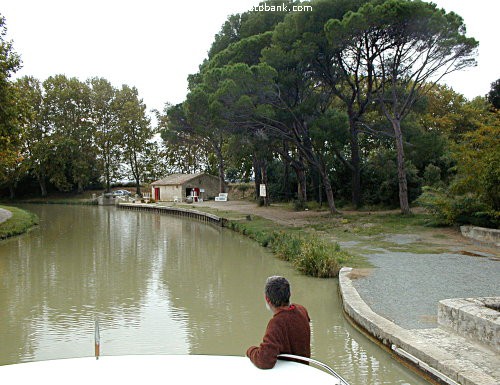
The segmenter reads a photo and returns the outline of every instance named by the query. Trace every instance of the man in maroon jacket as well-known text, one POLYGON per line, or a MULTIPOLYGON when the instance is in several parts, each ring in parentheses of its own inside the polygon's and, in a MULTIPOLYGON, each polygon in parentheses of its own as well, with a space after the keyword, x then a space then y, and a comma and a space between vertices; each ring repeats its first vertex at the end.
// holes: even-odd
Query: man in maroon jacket
POLYGON ((253 346, 247 349, 246 354, 255 365, 262 369, 268 369, 273 368, 277 360, 278 354, 291 354, 306 357, 310 357, 310 319, 306 310, 303 306, 296 304, 290 304, 289 300, 290 296, 290 286, 288 281, 284 277, 274 276, 268 278, 265 287, 265 295, 266 305, 273 314, 273 316, 269 322, 262 342, 259 347, 253 346))

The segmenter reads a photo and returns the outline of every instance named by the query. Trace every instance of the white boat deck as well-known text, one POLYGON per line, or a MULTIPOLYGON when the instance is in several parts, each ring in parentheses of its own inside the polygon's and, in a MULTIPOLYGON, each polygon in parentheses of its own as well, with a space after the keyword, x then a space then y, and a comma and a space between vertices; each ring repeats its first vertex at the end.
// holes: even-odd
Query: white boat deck
POLYGON ((279 360, 273 369, 267 370, 262 370, 255 367, 248 358, 232 356, 186 355, 138 355, 134 356, 101 356, 98 361, 93 357, 43 361, 0 366, 0 377, 5 384, 48 384, 52 385, 83 384, 91 385, 102 384, 134 385, 159 384, 216 384, 221 385, 232 384, 253 384, 258 385, 284 383, 288 385, 321 384, 340 385, 340 381, 331 375, 314 367, 294 362, 279 360))

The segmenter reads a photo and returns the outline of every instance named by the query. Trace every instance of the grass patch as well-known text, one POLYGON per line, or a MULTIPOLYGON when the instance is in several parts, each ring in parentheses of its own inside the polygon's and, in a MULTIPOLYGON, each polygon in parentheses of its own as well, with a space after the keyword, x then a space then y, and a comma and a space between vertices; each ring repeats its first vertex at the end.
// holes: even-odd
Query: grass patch
POLYGON ((7 221, 0 223, 0 239, 4 239, 7 238, 24 233, 30 228, 38 224, 39 220, 36 215, 27 211, 14 207, 0 205, 0 208, 2 208, 12 212, 12 216, 7 221))
POLYGON ((365 261, 362 257, 358 257, 340 249, 340 246, 335 242, 330 242, 322 238, 317 235, 302 231, 296 228, 290 228, 276 225, 274 222, 253 216, 251 221, 233 220, 229 221, 228 227, 259 242, 262 246, 267 247, 279 258, 292 263, 297 270, 307 275, 323 278, 337 277, 340 269, 344 266, 351 266, 366 265, 365 261))

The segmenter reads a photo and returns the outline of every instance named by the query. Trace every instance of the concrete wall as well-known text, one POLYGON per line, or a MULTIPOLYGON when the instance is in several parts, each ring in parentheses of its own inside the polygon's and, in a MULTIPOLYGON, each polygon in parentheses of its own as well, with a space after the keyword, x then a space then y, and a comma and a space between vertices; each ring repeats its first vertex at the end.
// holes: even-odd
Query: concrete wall
POLYGON ((473 239, 477 241, 498 247, 500 247, 500 230, 496 229, 492 229, 472 226, 461 226, 460 228, 463 236, 473 239))
POLYGON ((449 299, 440 301, 438 307, 438 321, 439 325, 449 329, 462 336, 481 343, 500 354, 500 312, 489 308, 484 305, 491 303, 500 304, 500 297, 494 297, 492 298, 477 298, 449 299))
POLYGON ((206 191, 200 194, 205 200, 218 196, 219 192, 219 178, 210 175, 204 174, 198 177, 191 180, 187 182, 183 185, 183 195, 185 198, 185 188, 193 188, 197 187, 206 191))
POLYGON ((425 330, 407 330, 377 314, 364 302, 352 283, 350 275, 352 269, 344 267, 339 274, 339 287, 345 313, 351 319, 366 332, 374 337, 383 344, 397 352, 402 350, 406 354, 410 354, 407 358, 415 367, 433 377, 438 378, 444 383, 456 385, 500 385, 500 371, 496 370, 492 373, 480 367, 487 362, 488 367, 498 368, 499 357, 495 352, 491 352, 492 357, 485 354, 469 353, 474 349, 469 345, 465 348, 462 341, 455 343, 455 347, 448 349, 446 344, 451 338, 450 333, 444 332, 446 337, 432 338, 425 334, 425 330), (462 350, 473 357, 477 356, 481 360, 481 366, 464 359, 456 356, 457 350, 462 350))
POLYGON ((185 197, 182 191, 182 187, 180 185, 178 186, 173 185, 171 186, 163 186, 159 185, 161 186, 152 186, 151 193, 153 200, 155 196, 154 191, 154 187, 160 188, 160 201, 173 201, 174 197, 178 197, 180 199, 184 199, 185 197))

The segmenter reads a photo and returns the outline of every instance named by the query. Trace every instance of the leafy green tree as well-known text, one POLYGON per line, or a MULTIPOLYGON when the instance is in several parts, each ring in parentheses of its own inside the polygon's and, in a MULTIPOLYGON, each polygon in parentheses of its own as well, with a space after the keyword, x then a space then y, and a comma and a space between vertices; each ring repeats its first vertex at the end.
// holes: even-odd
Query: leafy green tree
POLYGON ((490 103, 498 110, 500 109, 500 79, 497 79, 495 82, 491 83, 491 88, 487 95, 487 98, 490 103))
POLYGON ((497 116, 497 124, 485 125, 478 129, 464 134, 463 139, 455 148, 454 155, 457 160, 457 175, 455 180, 451 187, 451 191, 456 194, 465 194, 472 193, 476 195, 478 199, 486 204, 492 209, 496 211, 500 211, 500 116, 497 116))
POLYGON ((298 79, 310 78, 316 86, 321 86, 324 91, 336 96, 347 112, 350 132, 348 154, 339 151, 335 154, 341 161, 343 166, 347 167, 351 173, 351 200, 356 207, 361 205, 361 152, 359 142, 359 136, 362 127, 360 121, 371 102, 373 86, 371 68, 365 71, 363 67, 356 63, 356 58, 352 51, 344 50, 342 44, 346 31, 337 31, 329 34, 325 33, 325 24, 331 19, 341 19, 347 11, 356 10, 366 1, 320 0, 313 3, 312 12, 298 12, 289 14, 281 24, 276 27, 271 48, 263 52, 264 60, 275 67, 280 74, 291 74, 300 70, 301 74, 298 79))
POLYGON ((492 125, 485 125, 478 129, 463 134, 461 142, 454 147, 453 155, 456 160, 456 176, 447 188, 426 188, 418 200, 421 205, 429 209, 435 216, 435 222, 440 225, 455 225, 470 224, 478 226, 500 228, 500 126, 498 122, 492 125))
POLYGON ((96 178, 96 155, 93 140, 94 136, 92 123, 90 119, 91 113, 90 87, 76 78, 68 78, 63 74, 50 77, 44 81, 43 86, 45 91, 44 104, 44 113, 45 123, 50 133, 52 150, 50 177, 51 182, 59 189, 63 191, 68 191, 74 188, 80 193, 96 178))
POLYGON ((14 51, 12 42, 5 40, 7 31, 5 18, 0 13, 0 150, 9 146, 11 142, 19 138, 16 131, 17 123, 17 110, 14 96, 14 92, 10 78, 21 66, 21 61, 19 55, 14 51))
POLYGON ((7 186, 9 190, 10 199, 14 199, 17 186, 22 177, 26 175, 27 166, 21 146, 17 145, 11 143, 5 148, 0 151, 0 186, 7 186))
POLYGON ((129 168, 130 174, 136 184, 136 194, 141 195, 140 184, 144 180, 146 165, 146 160, 144 152, 153 136, 154 132, 151 126, 150 121, 146 114, 146 107, 141 98, 140 100, 137 88, 123 85, 121 89, 116 92, 115 105, 117 116, 117 127, 121 134, 121 142, 123 157, 129 168))
POLYGON ((166 105, 162 114, 157 113, 158 126, 166 151, 170 172, 193 173, 202 171, 206 171, 204 165, 208 165, 208 154, 210 147, 204 138, 196 135, 187 120, 183 103, 176 105, 166 105))
POLYGON ((165 147, 161 143, 154 139, 150 139, 144 149, 143 155, 144 163, 144 171, 143 180, 147 183, 151 183, 164 177, 169 174, 170 166, 167 152, 165 147))
POLYGON ((373 67, 373 81, 377 90, 378 104, 393 128, 397 153, 400 209, 405 214, 410 213, 401 122, 408 114, 419 97, 447 74, 475 64, 475 50, 478 44, 474 39, 465 37, 465 27, 461 18, 453 12, 447 13, 438 9, 435 4, 418 1, 396 0, 370 2, 364 5, 356 12, 349 13, 341 20, 332 20, 325 26, 329 33, 341 29, 350 31, 344 42, 344 49, 353 51, 357 56, 361 55, 365 68, 373 67), (367 43, 364 49, 357 51, 359 38, 364 36, 367 43))
POLYGON ((29 76, 26 76, 16 80, 16 87, 18 90, 17 104, 20 111, 19 120, 20 128, 22 132, 26 154, 26 161, 29 173, 34 176, 39 185, 41 196, 44 197, 47 195, 47 178, 49 177, 50 161, 53 157, 52 154, 51 133, 45 117, 44 94, 42 84, 39 80, 29 76))
POLYGON ((93 129, 99 172, 103 179, 106 193, 111 190, 111 183, 121 176, 121 149, 122 135, 118 125, 118 115, 117 106, 115 100, 117 90, 106 79, 100 78, 92 78, 87 81, 90 88, 91 107, 89 119, 93 129))

